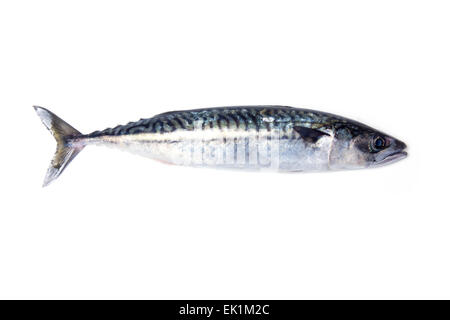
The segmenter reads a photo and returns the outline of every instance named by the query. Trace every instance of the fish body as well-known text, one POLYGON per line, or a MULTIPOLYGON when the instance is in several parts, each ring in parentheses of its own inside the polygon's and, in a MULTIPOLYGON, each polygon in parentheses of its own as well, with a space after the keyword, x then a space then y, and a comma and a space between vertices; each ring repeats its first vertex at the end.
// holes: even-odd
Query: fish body
POLYGON ((44 186, 58 177, 70 161, 87 145, 105 145, 138 154, 167 163, 189 166, 254 170, 266 170, 286 172, 305 171, 320 171, 365 168, 393 162, 406 157, 405 143, 361 123, 339 116, 319 111, 281 106, 240 106, 176 111, 159 114, 153 117, 84 135, 44 108, 35 107, 43 122, 56 138, 58 145, 57 152, 48 171, 44 186))

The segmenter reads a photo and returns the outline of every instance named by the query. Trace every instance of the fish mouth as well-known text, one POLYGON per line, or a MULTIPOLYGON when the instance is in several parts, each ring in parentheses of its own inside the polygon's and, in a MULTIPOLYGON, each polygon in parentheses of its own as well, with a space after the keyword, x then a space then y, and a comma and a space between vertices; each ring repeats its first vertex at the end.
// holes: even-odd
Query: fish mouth
POLYGON ((391 154, 387 156, 382 160, 376 163, 375 166, 381 166, 397 162, 407 157, 408 155, 409 154, 405 151, 400 151, 391 154))

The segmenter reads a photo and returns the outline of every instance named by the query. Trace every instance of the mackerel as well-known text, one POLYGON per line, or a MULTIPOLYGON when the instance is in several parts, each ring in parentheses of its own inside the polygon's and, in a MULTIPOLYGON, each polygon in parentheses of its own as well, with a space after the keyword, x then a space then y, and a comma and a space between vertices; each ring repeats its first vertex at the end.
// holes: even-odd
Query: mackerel
POLYGON ((44 186, 56 179, 86 145, 104 145, 128 151, 167 163, 186 166, 254 170, 268 170, 282 172, 317 171, 356 169, 381 166, 401 160, 407 156, 405 143, 366 125, 340 116, 318 111, 281 106, 244 106, 186 110, 163 113, 153 117, 87 134, 82 134, 60 118, 45 108, 34 106, 36 112, 57 141, 57 150, 45 177, 44 186))

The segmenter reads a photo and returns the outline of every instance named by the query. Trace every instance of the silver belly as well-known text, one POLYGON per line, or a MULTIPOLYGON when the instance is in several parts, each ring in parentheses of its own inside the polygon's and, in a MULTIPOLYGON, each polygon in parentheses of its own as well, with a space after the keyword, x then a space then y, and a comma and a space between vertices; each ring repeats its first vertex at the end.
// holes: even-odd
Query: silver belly
POLYGON ((329 154, 331 149, 332 137, 324 137, 314 144, 307 143, 298 137, 286 136, 276 130, 266 131, 248 131, 211 129, 206 131, 178 131, 161 134, 141 134, 112 137, 104 137, 89 142, 97 144, 108 145, 127 151, 145 156, 153 159, 178 165, 201 167, 226 168, 254 170, 289 171, 321 171, 329 169, 329 154))

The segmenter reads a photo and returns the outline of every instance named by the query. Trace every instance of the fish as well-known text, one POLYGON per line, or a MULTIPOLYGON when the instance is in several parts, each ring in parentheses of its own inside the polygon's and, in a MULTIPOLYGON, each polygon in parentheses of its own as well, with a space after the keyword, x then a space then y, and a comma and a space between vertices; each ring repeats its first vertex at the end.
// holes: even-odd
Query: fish
POLYGON ((308 109, 269 105, 267 106, 242 106, 209 108, 174 111, 158 114, 153 117, 87 134, 83 134, 50 111, 42 107, 34 106, 39 118, 56 139, 57 149, 46 174, 43 186, 47 186, 59 176, 76 156, 88 145, 108 146, 138 154, 166 163, 185 166, 248 170, 287 172, 311 172, 370 168, 382 166, 396 162, 407 157, 406 144, 391 136, 359 122, 329 113, 308 109))

